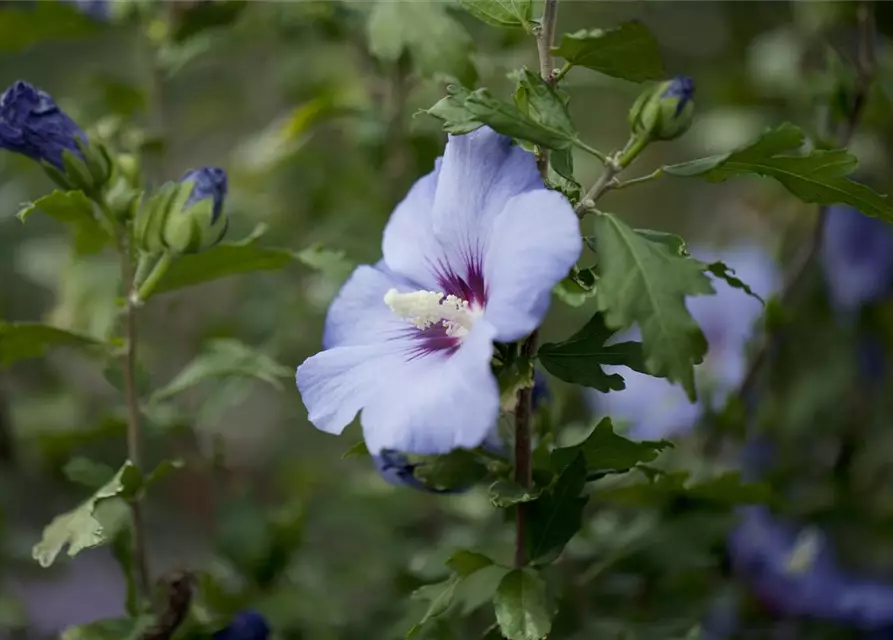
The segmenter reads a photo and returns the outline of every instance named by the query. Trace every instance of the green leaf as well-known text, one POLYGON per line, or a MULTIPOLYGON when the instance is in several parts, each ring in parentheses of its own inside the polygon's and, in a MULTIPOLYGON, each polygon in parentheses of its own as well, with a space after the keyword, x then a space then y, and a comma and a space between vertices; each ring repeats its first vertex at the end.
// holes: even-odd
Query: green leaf
POLYGON ((697 176, 712 182, 722 182, 730 178, 745 175, 757 175, 774 178, 793 194, 804 202, 824 205, 847 204, 867 215, 893 221, 893 207, 886 195, 880 195, 865 185, 846 178, 857 169, 857 159, 844 149, 814 150, 805 154, 800 152, 806 138, 799 127, 786 123, 764 133, 760 138, 729 153, 664 167, 665 173, 685 177, 697 176))
POLYGON ((94 33, 101 25, 80 12, 75 6, 53 0, 38 0, 34 2, 29 2, 24 6, 2 8, 2 20, 0 20, 0 51, 15 53, 42 42, 54 42, 79 38, 94 33))
POLYGON ((456 552, 446 561, 446 565, 461 577, 466 577, 480 570, 493 564, 493 561, 485 555, 475 552, 463 549, 456 552))
POLYGON ((551 464, 556 471, 564 469, 575 461, 578 455, 583 454, 587 471, 612 472, 623 472, 641 463, 646 463, 655 460, 663 450, 674 447, 668 440, 652 441, 633 441, 615 434, 610 417, 605 417, 595 427, 588 437, 581 444, 555 449, 551 455, 551 464))
POLYGON ((559 46, 553 48, 553 53, 562 57, 572 65, 586 67, 610 76, 636 82, 641 82, 661 78, 663 74, 659 45, 656 39, 645 26, 637 22, 626 22, 615 28, 606 30, 599 29, 583 30, 563 35, 559 46))
POLYGON ((534 367, 531 359, 524 357, 516 357, 507 365, 500 365, 496 371, 497 381, 499 386, 501 407, 508 411, 515 407, 517 393, 523 389, 532 388, 534 384, 534 367))
POLYGON ((77 334, 54 327, 36 323, 6 323, 0 322, 0 364, 9 365, 25 359, 42 357, 48 349, 59 347, 74 347, 86 355, 99 358, 108 354, 109 346, 90 337, 77 334))
POLYGON ((596 284, 597 280, 594 269, 590 268, 579 269, 575 265, 570 275, 559 282, 552 291, 562 302, 573 307, 578 307, 583 305, 589 299, 596 295, 596 284))
POLYGON ((370 454, 366 445, 364 441, 359 441, 347 449, 343 455, 342 453, 342 459, 346 459, 352 457, 369 456, 370 454))
POLYGON ((537 355, 539 360, 547 371, 564 381, 597 389, 604 393, 625 388, 624 380, 620 374, 608 374, 602 369, 602 365, 627 366, 637 371, 646 372, 641 342, 626 342, 610 345, 605 344, 617 331, 606 327, 603 314, 598 312, 576 333, 567 340, 557 343, 546 343, 541 346, 537 355))
MULTIPOLYGON (((572 140, 576 138, 577 134, 570 117, 567 106, 567 100, 562 97, 555 88, 544 80, 539 74, 523 68, 520 73, 518 90, 515 95, 516 105, 528 116, 545 127, 561 133, 568 138, 572 140)), ((565 178, 573 179, 572 168, 562 165, 558 165, 565 170, 561 173, 565 178)), ((569 149, 563 155, 568 161, 569 149)))
POLYGON ((490 503, 497 508, 506 508, 520 503, 533 501, 540 495, 540 491, 532 488, 525 488, 513 482, 502 479, 493 483, 489 489, 490 503))
POLYGON ((103 463, 96 462, 83 457, 75 457, 68 461, 62 471, 70 481, 87 487, 93 490, 96 490, 108 482, 110 478, 114 476, 115 470, 111 467, 103 463))
POLYGON ((536 571, 529 569, 515 569, 506 575, 500 584, 494 599, 494 606, 497 622, 504 637, 510 640, 540 640, 547 637, 551 629, 551 617, 547 603, 545 584, 536 571))
POLYGON ((191 387, 208 380, 235 376, 253 378, 266 382, 278 389, 282 389, 282 380, 293 377, 293 370, 278 363, 270 357, 251 348, 237 340, 229 339, 218 339, 210 342, 204 352, 191 361, 170 383, 158 390, 151 396, 150 403, 154 403, 177 394, 191 387))
POLYGON ((184 255, 174 262, 153 292, 158 293, 174 290, 247 272, 279 270, 287 266, 298 257, 290 250, 257 246, 257 240, 263 231, 257 231, 243 241, 232 243, 221 243, 201 253, 184 255))
POLYGON ((531 142, 551 149, 560 150, 571 148, 576 139, 576 135, 573 129, 569 129, 557 119, 546 122, 542 122, 520 110, 516 105, 494 98, 487 89, 482 88, 470 93, 465 100, 463 106, 473 119, 489 126, 499 133, 531 142))
POLYGON ((206 30, 231 24, 237 19, 247 4, 247 0, 229 0, 222 2, 196 2, 185 4, 183 9, 178 12, 178 16, 173 33, 173 42, 181 42, 206 30))
POLYGON ((671 381, 681 383, 692 401, 696 397, 693 365, 701 360, 707 349, 706 339, 684 304, 686 296, 714 293, 710 280, 704 273, 705 265, 693 258, 680 256, 670 251, 666 245, 646 238, 612 214, 598 214, 595 219, 595 240, 600 260, 598 267, 600 277, 596 298, 599 309, 605 313, 605 322, 608 326, 620 328, 637 323, 641 331, 647 371, 654 375, 665 376, 671 381))
POLYGON ((451 85, 447 87, 448 95, 424 112, 443 121, 443 130, 449 133, 460 135, 473 131, 481 127, 483 123, 477 120, 464 106, 465 101, 470 93, 468 89, 458 85, 451 85))
POLYGON ((457 449, 448 454, 433 456, 417 456, 422 461, 414 470, 414 475, 426 485, 431 488, 443 491, 448 490, 464 489, 482 480, 487 474, 487 469, 470 450, 457 449))
POLYGON ((583 455, 578 453, 576 459, 566 467, 551 486, 538 498, 526 506, 527 526, 527 556, 530 561, 544 564, 550 562, 559 555, 566 544, 580 529, 583 509, 588 501, 588 496, 580 496, 586 481, 586 463, 583 455))
POLYGON ((765 305, 763 298, 754 292, 750 286, 735 276, 735 270, 731 268, 722 261, 717 261, 707 265, 706 270, 715 276, 722 279, 731 287, 742 290, 748 295, 758 300, 765 305))
POLYGON ((63 549, 68 545, 68 555, 72 557, 85 549, 102 545, 111 541, 126 521, 127 508, 125 501, 134 496, 141 486, 141 478, 138 469, 128 460, 111 479, 84 502, 75 509, 57 517, 44 529, 42 540, 33 547, 32 556, 44 567, 50 566, 63 549))
POLYGON ((56 190, 21 208, 16 215, 24 223, 31 214, 38 209, 59 221, 71 226, 75 240, 75 247, 78 253, 83 254, 95 253, 101 250, 111 239, 107 231, 102 227, 93 214, 93 207, 90 201, 82 191, 60 191, 56 190))
POLYGON ((687 470, 654 475, 650 475, 648 481, 622 486, 600 489, 596 494, 601 501, 638 506, 663 507, 678 499, 683 498, 710 506, 726 508, 744 504, 765 504, 773 502, 773 495, 771 489, 766 483, 743 483, 739 472, 727 472, 715 477, 691 483, 690 474, 687 470))
POLYGON ((464 27, 447 13, 444 3, 413 2, 407 3, 377 2, 372 9, 367 27, 370 52, 380 60, 395 63, 405 50, 409 52, 415 68, 421 75, 431 77, 441 73, 455 78, 466 85, 472 84, 476 77, 476 72, 469 59, 469 53, 473 48, 474 43, 464 27))
POLYGON ((298 252, 296 256, 299 261, 306 266, 323 274, 334 282, 342 282, 348 277, 356 265, 346 257, 344 252, 327 249, 320 244, 315 244, 298 252))
POLYGON ((532 8, 532 0, 459 0, 460 6, 478 19, 491 25, 499 27, 520 27, 529 28, 531 22, 532 8))
POLYGON ((149 473, 145 477, 142 482, 142 488, 146 489, 167 477, 176 471, 183 469, 186 463, 181 459, 166 459, 161 462, 149 473))
POLYGON ((149 630, 155 623, 155 615, 144 615, 137 618, 122 618, 101 620, 82 625, 73 626, 65 629, 60 636, 60 640, 138 640, 144 637, 145 632, 149 630))
POLYGON ((422 586, 411 595, 412 599, 429 601, 429 607, 423 618, 409 630, 405 637, 409 638, 414 637, 428 621, 443 614, 451 606, 455 591, 461 579, 457 576, 453 576, 440 583, 422 586))

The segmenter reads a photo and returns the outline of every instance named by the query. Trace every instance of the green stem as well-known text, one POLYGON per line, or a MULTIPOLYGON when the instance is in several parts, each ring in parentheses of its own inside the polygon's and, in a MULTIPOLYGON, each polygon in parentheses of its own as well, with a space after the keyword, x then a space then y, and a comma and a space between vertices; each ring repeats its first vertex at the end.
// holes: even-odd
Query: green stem
MULTIPOLYGON (((141 467, 141 433, 139 399, 136 382, 137 346, 138 342, 136 306, 128 299, 126 303, 125 319, 126 345, 124 368, 124 389, 128 420, 127 425, 127 444, 128 458, 139 470, 141 467)), ((129 501, 131 516, 134 556, 141 592, 144 597, 150 597, 151 585, 145 541, 145 532, 140 502, 138 496, 129 501)), ((119 245, 122 277, 126 292, 132 290, 134 281, 133 276, 131 246, 125 246, 123 240, 119 245)))
POLYGON ((570 62, 566 62, 560 69, 553 73, 553 78, 555 83, 560 82, 573 66, 570 62))
POLYGON ((574 145, 599 159, 602 164, 608 164, 608 159, 607 155, 590 146, 581 140, 578 139, 574 141, 574 145))
POLYGON ((659 168, 647 175, 635 178, 629 180, 616 182, 612 187, 615 190, 623 189, 640 184, 656 180, 660 178, 664 175, 663 168, 659 168))
POLYGON ((630 165, 643 150, 647 147, 651 140, 648 136, 639 136, 635 137, 631 137, 626 146, 617 159, 617 163, 620 169, 625 168, 630 165))
POLYGON ((139 287, 139 288, 131 292, 131 302, 136 306, 141 305, 151 294, 154 289, 166 273, 173 262, 173 255, 165 252, 159 259, 152 270, 139 287))

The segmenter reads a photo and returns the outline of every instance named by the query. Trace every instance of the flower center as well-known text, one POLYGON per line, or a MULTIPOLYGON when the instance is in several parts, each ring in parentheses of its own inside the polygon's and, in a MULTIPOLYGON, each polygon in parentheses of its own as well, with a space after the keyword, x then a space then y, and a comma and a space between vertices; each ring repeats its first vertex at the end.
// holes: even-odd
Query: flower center
POLYGON ((395 289, 391 289, 384 295, 384 301, 395 315, 413 324, 420 331, 440 324, 445 330, 447 336, 461 338, 471 330, 475 321, 483 314, 483 309, 475 306, 455 295, 447 295, 441 292, 422 290, 409 293, 400 293, 395 289))

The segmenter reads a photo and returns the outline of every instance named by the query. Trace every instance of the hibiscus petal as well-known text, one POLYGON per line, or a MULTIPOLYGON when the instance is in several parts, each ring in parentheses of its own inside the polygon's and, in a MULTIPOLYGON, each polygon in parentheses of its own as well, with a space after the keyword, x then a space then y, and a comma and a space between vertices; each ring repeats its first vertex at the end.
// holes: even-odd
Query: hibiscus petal
POLYGON ((510 138, 498 134, 487 127, 462 136, 450 136, 442 159, 433 172, 419 180, 395 210, 384 232, 383 253, 389 268, 431 290, 443 290, 450 287, 444 282, 455 276, 470 282, 470 271, 476 270, 489 245, 494 221, 502 211, 506 201, 517 195, 543 187, 533 155, 511 144, 510 138))
POLYGON ((454 353, 439 352, 373 369, 376 380, 367 382, 377 388, 372 398, 365 398, 361 420, 367 447, 374 456, 384 449, 420 454, 434 454, 445 453, 457 448, 472 448, 478 446, 487 438, 496 422, 499 411, 499 390, 490 366, 494 328, 484 321, 479 321, 454 353))
POLYGON ((484 317, 497 328, 496 340, 505 342, 517 340, 530 333, 541 323, 549 307, 552 288, 566 276, 582 252, 582 240, 578 220, 567 199, 557 192, 540 189, 508 200, 493 226, 493 237, 490 249, 484 260, 485 278, 488 288, 488 301, 484 317))
POLYGON ((327 349, 337 346, 357 345, 379 343, 397 334, 405 333, 406 323, 395 315, 384 302, 384 296, 389 289, 394 288, 403 293, 417 289, 388 271, 383 262, 379 262, 375 267, 364 265, 357 268, 345 283, 337 296, 330 306, 326 319, 323 341, 323 347, 327 349))

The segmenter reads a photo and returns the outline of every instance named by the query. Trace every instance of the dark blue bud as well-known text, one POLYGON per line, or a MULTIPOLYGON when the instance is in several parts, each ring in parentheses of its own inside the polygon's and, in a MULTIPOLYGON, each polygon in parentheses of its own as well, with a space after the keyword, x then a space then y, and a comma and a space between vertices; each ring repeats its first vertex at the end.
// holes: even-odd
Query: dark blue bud
POLYGON ((679 116, 688 102, 692 100, 695 92, 695 85, 693 79, 687 76, 681 75, 675 77, 665 85, 661 98, 677 98, 678 102, 675 112, 675 116, 679 116))
POLYGON ((209 197, 213 203, 211 224, 215 224, 222 212, 223 205, 228 189, 227 173, 219 167, 206 167, 189 171, 181 178, 180 182, 193 181, 194 185, 192 192, 186 203, 187 208, 209 197))
POLYGON ((69 116, 59 109, 49 94, 36 88, 25 81, 16 81, 0 97, 0 148, 22 154, 37 161, 45 161, 63 172, 62 152, 67 150, 79 157, 84 158, 77 141, 86 146, 87 140, 85 134, 69 116))
POLYGON ((266 640, 269 638, 270 630, 269 626, 264 617, 255 611, 248 610, 240 612, 236 615, 230 625, 214 634, 213 640, 266 640))

